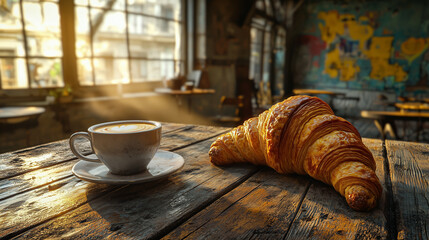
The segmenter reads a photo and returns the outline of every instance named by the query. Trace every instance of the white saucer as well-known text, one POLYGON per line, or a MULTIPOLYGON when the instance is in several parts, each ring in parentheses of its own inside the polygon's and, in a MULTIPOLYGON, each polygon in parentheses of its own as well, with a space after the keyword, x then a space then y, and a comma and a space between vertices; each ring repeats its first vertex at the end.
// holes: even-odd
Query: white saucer
POLYGON ((154 157, 149 164, 147 171, 138 174, 127 176, 123 176, 111 174, 108 169, 104 164, 85 161, 81 160, 73 166, 72 171, 74 175, 83 180, 97 183, 112 184, 133 184, 147 182, 157 180, 166 177, 172 173, 182 168, 184 164, 184 160, 182 156, 172 152, 162 150, 158 150, 154 157))

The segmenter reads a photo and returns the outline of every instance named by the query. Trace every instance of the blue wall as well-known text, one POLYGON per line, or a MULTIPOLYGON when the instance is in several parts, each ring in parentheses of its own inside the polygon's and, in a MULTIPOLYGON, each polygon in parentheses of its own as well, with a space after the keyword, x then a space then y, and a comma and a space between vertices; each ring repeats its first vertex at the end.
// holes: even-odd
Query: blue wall
POLYGON ((382 1, 310 1, 305 2, 297 13, 296 21, 298 32, 298 39, 297 54, 294 62, 295 80, 295 87, 327 88, 365 90, 390 91, 400 95, 426 95, 429 91, 429 1, 406 1, 402 0, 382 1))

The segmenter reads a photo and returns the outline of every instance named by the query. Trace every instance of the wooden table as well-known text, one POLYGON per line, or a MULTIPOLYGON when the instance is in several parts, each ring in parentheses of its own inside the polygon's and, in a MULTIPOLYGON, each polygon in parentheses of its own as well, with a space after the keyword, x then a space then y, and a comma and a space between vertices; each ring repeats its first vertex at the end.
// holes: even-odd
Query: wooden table
POLYGON ((0 123, 13 124, 20 123, 28 120, 32 118, 36 118, 40 115, 45 112, 45 109, 41 107, 35 107, 30 106, 26 107, 1 107, 0 110, 0 123))
POLYGON ((381 135, 381 139, 385 139, 387 133, 389 133, 392 137, 396 139, 398 138, 397 129, 395 122, 396 120, 409 121, 417 121, 417 126, 415 130, 417 134, 416 135, 416 141, 419 141, 419 136, 423 129, 423 123, 429 120, 429 112, 419 112, 397 111, 361 111, 361 117, 364 118, 373 119, 375 124, 381 135))
POLYGON ((339 93, 331 91, 326 90, 312 89, 294 89, 293 92, 294 94, 299 95, 330 95, 334 96, 339 95, 346 95, 343 93, 339 93))
POLYGON ((6 136, 10 133, 15 131, 17 129, 24 129, 25 131, 26 144, 30 146, 30 141, 31 129, 38 127, 38 117, 45 112, 45 108, 41 107, 27 106, 14 106, 12 107, 0 107, 0 132, 6 136))
POLYGON ((163 124, 163 137, 160 149, 176 152, 185 158, 185 167, 165 179, 154 182, 134 185, 112 185, 91 183, 80 180, 71 173, 72 166, 78 162, 70 150, 67 139, 0 155, 0 234, 0 238, 41 239, 49 238, 68 239, 180 239, 184 238, 213 239, 394 239, 428 239, 429 193, 429 145, 396 141, 368 139, 363 139, 376 159, 378 176, 384 188, 384 195, 377 208, 370 212, 357 212, 350 209, 343 198, 331 187, 305 176, 281 175, 266 167, 260 167, 247 164, 219 167, 209 163, 208 149, 215 138, 230 129, 216 127, 172 124, 163 124))
POLYGON ((395 103, 395 107, 396 107, 403 111, 410 110, 425 111, 429 111, 429 105, 428 103, 414 102, 407 102, 405 103, 395 103))

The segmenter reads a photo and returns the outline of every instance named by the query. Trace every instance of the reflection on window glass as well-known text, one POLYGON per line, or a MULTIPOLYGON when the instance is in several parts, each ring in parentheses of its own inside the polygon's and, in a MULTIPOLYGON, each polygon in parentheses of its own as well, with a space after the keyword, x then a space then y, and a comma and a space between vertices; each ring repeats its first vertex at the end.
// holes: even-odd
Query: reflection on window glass
POLYGON ((38 88, 59 87, 64 86, 61 63, 62 52, 60 20, 58 1, 43 1, 34 0, 32 1, 16 1, 2 1, 2 6, 0 9, 0 29, 2 29, 0 36, 0 69, 1 89, 15 89, 38 88), (25 13, 22 19, 20 12, 25 13))

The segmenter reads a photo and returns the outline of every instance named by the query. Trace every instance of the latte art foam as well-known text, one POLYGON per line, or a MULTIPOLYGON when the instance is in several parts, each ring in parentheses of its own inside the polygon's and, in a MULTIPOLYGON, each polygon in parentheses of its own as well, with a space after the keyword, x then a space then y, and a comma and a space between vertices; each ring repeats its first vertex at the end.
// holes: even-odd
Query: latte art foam
POLYGON ((94 131, 102 133, 128 133, 144 131, 152 129, 157 127, 151 124, 139 123, 122 123, 120 124, 110 125, 104 126, 94 129, 94 131))

